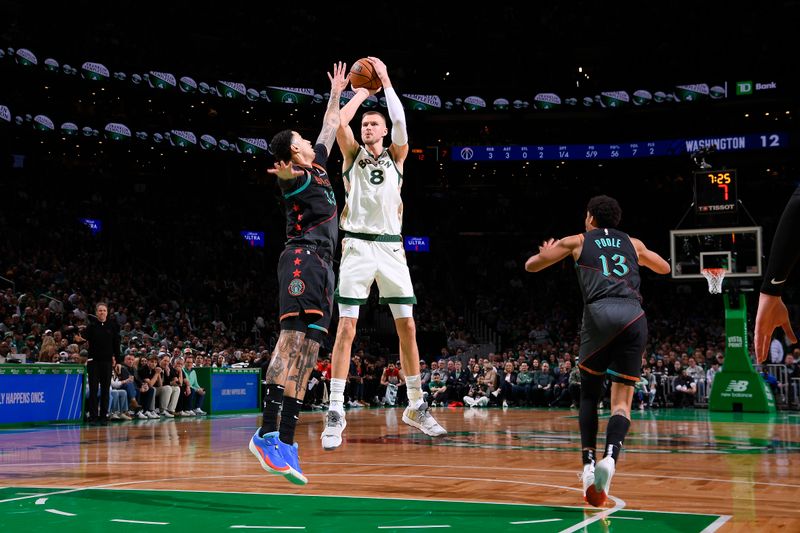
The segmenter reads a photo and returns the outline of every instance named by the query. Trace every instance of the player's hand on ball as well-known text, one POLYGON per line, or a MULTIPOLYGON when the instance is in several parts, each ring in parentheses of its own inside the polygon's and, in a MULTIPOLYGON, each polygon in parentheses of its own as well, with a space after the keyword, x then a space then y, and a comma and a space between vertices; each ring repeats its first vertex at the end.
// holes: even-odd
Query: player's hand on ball
POLYGON ((378 58, 373 56, 368 56, 366 59, 371 63, 375 71, 379 78, 383 81, 388 77, 387 67, 386 67, 385 63, 378 58))

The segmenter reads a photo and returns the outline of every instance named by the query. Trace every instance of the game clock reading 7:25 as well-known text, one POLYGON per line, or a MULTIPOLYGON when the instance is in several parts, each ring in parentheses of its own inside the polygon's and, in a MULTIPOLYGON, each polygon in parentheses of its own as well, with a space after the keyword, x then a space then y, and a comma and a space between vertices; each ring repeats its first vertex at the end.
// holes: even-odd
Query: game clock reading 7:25
POLYGON ((737 189, 736 170, 704 170, 694 172, 695 194, 695 204, 696 212, 704 214, 725 213, 734 213, 737 208, 737 189))

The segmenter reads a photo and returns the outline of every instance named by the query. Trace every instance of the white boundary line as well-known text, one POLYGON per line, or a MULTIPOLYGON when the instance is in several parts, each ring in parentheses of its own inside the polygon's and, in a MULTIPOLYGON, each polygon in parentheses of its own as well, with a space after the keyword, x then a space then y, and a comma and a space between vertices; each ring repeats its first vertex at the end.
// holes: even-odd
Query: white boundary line
POLYGON ((712 533, 716 531, 733 517, 730 515, 721 515, 718 519, 713 522, 703 530, 699 533, 712 533))
MULTIPOLYGON (((577 488, 551 484, 522 481, 489 479, 483 478, 472 478, 448 476, 437 476, 436 479, 447 479, 457 481, 478 481, 508 484, 518 484, 554 488, 572 491, 583 492, 582 488, 577 488)), ((575 526, 564 531, 561 533, 570 533, 595 522, 625 508, 626 504, 623 500, 610 495, 608 497, 616 504, 613 508, 605 510, 598 514, 581 522, 575 526)), ((315 474, 314 477, 380 477, 384 478, 388 477, 413 478, 430 479, 430 476, 424 475, 404 475, 382 474, 315 474)), ((541 504, 527 504, 530 505, 537 505, 541 506, 541 504)), ((556 504, 551 506, 558 507, 556 504)))
POLYGON ((268 529, 291 530, 304 530, 307 528, 304 526, 263 526, 241 525, 231 525, 230 528, 233 529, 268 529))
POLYGON ((45 509, 46 512, 59 515, 73 517, 77 515, 72 513, 61 511, 56 509, 52 509, 48 508, 49 509, 45 509))
MULTIPOLYGON (((40 494, 0 500, 0 503, 5 503, 29 499, 47 495, 52 496, 90 490, 94 490, 131 485, 169 481, 209 479, 221 479, 247 477, 263 477, 262 473, 250 475, 197 476, 188 478, 184 477, 166 478, 155 480, 142 480, 130 482, 121 482, 110 484, 75 488, 46 494, 40 494)), ((449 476, 440 476, 436 479, 445 479, 457 481, 472 481, 522 485, 553 488, 564 490, 582 492, 583 489, 551 484, 511 480, 502 480, 482 478, 473 478, 449 476)), ((577 529, 568 529, 563 533, 569 533, 606 517, 624 508, 626 504, 623 500, 610 495, 608 496, 615 503, 614 507, 601 512, 579 523, 577 529)), ((431 479, 426 475, 374 474, 342 474, 315 474, 315 477, 372 477, 389 478, 393 477, 407 479, 431 479)), ((505 505, 520 505, 541 506, 544 504, 518 504, 508 503, 505 505)), ((423 501, 460 501, 458 500, 445 500, 417 499, 423 501)), ((406 500, 409 498, 390 498, 396 500, 406 500)), ((487 503, 485 502, 471 502, 475 503, 487 503)), ((388 499, 386 498, 373 498, 377 499, 388 499)))
POLYGON ((144 521, 134 520, 123 519, 119 519, 115 518, 110 520, 111 522, 126 523, 136 524, 153 525, 170 525, 166 522, 144 521))
MULTIPOLYGON (((525 503, 466 500, 455 500, 420 498, 383 497, 369 496, 343 495, 270 493, 234 491, 190 490, 152 488, 147 491, 225 494, 288 496, 303 497, 323 497, 358 499, 430 501, 454 503, 473 503, 495 505, 506 505, 540 507, 546 506, 597 511, 597 509, 584 506, 556 505, 525 503)), ((86 490, 143 490, 139 489, 113 488, 119 486, 156 482, 199 479, 198 478, 170 478, 151 480, 144 480, 77 488, 48 493, 47 495, 64 494, 86 490)), ((678 514, 700 516, 717 516, 717 519, 700 533, 713 533, 733 517, 729 515, 719 515, 708 513, 697 513, 680 511, 641 510, 625 509, 631 512, 665 514, 678 514)), ((274 528, 278 526, 249 526, 239 525, 230 527, 244 529, 257 528, 261 529, 274 528)), ((209 476, 205 478, 248 477, 262 477, 260 473, 255 475, 209 476)), ((0 501, 2 503, 41 496, 45 494, 35 494, 33 495, 0 501)), ((549 519, 533 522, 511 522, 517 524, 558 521, 563 519, 549 519)), ((595 521, 608 516, 611 512, 605 513, 600 511, 598 516, 593 517, 595 521)), ((581 490, 573 488, 554 485, 545 485, 570 490, 581 490)), ((530 482, 516 482, 521 484, 544 485, 530 482)), ((504 481, 502 480, 490 480, 480 479, 486 481, 504 481)), ((282 526, 285 528, 302 526, 282 526)), ((331 474, 323 474, 320 476, 331 476, 331 474)), ((359 476, 362 474, 353 474, 350 476, 359 476)), ((514 483, 507 479, 506 483, 514 483)), ((624 519, 627 517, 612 517, 624 519)), ((398 475, 394 477, 408 477, 398 475)), ((380 476, 384 474, 374 474, 380 476)))
POLYGON ((435 524, 428 526, 378 526, 378 529, 431 529, 438 528, 453 527, 448 524, 435 524))
MULTIPOLYGON (((51 488, 64 489, 57 492, 38 494, 27 497, 61 494, 84 490, 144 490, 160 492, 174 492, 247 495, 338 498, 359 499, 429 501, 452 503, 469 503, 494 505, 533 506, 537 507, 548 506, 573 509, 598 510, 598 509, 587 505, 581 506, 541 503, 509 502, 421 498, 403 497, 388 497, 328 494, 303 494, 241 491, 224 491, 163 488, 134 489, 122 488, 122 485, 167 481, 233 477, 261 477, 261 474, 244 474, 240 475, 220 476, 207 476, 200 478, 172 478, 129 482, 113 484, 118 486, 94 486, 77 488, 65 487, 46 487, 51 488)), ((626 511, 640 513, 673 514, 722 517, 727 516, 714 513, 699 513, 683 511, 646 510, 625 508, 626 511)), ((314 476, 329 476, 332 474, 314 474, 314 476)), ((580 490, 565 487, 569 490, 580 490)), ((356 464, 354 463, 341 463, 345 464, 356 464)), ((493 480, 480 479, 487 481, 493 480)))
POLYGON ((508 524, 515 525, 519 525, 539 523, 543 523, 561 521, 564 519, 558 518, 554 518, 552 519, 541 519, 537 520, 519 521, 511 522, 508 524))
POLYGON ((378 529, 419 529, 440 528, 450 528, 450 525, 405 525, 403 526, 378 526, 378 529))
MULTIPOLYGON (((650 479, 661 478, 672 480, 701 481, 735 484, 774 486, 779 487, 800 488, 800 484, 778 483, 763 481, 751 481, 745 480, 712 478, 689 476, 675 476, 664 474, 642 474, 617 472, 614 477, 646 478, 650 479)), ((60 462, 36 463, 0 464, 0 473, 4 468, 17 467, 44 467, 51 468, 55 466, 80 466, 93 464, 112 465, 132 465, 163 464, 158 461, 115 461, 103 462, 99 461, 94 463, 88 462, 60 462)), ((371 466, 421 468, 452 468, 446 465, 412 464, 359 463, 351 462, 305 461, 303 464, 326 465, 371 466)), ((547 473, 557 473, 574 474, 578 470, 558 469, 518 468, 497 466, 492 470, 506 470, 522 472, 547 473)), ((210 461, 206 462, 196 461, 192 465, 209 465, 220 466, 220 462, 210 461)), ((459 469, 476 470, 486 470, 485 467, 465 465, 459 469)))

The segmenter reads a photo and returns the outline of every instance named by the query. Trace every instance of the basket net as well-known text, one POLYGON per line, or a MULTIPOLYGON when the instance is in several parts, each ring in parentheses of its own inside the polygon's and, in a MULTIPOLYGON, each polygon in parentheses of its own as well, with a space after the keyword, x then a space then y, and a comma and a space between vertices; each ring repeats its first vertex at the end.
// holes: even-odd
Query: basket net
POLYGON ((708 286, 710 294, 720 294, 722 291, 722 284, 726 271, 724 268, 704 268, 701 272, 708 282, 708 286))

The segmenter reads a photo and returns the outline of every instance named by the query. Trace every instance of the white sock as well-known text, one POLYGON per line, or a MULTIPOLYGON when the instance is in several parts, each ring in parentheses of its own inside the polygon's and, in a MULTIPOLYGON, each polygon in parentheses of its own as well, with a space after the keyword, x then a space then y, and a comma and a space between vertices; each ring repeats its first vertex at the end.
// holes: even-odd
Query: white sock
POLYGON ((344 404, 344 392, 346 384, 346 379, 331 378, 331 386, 329 400, 329 409, 340 413, 344 412, 343 402, 344 404))
POLYGON ((412 376, 407 376, 406 378, 407 394, 410 406, 414 408, 418 407, 423 401, 423 394, 421 388, 421 379, 419 374, 412 376))

